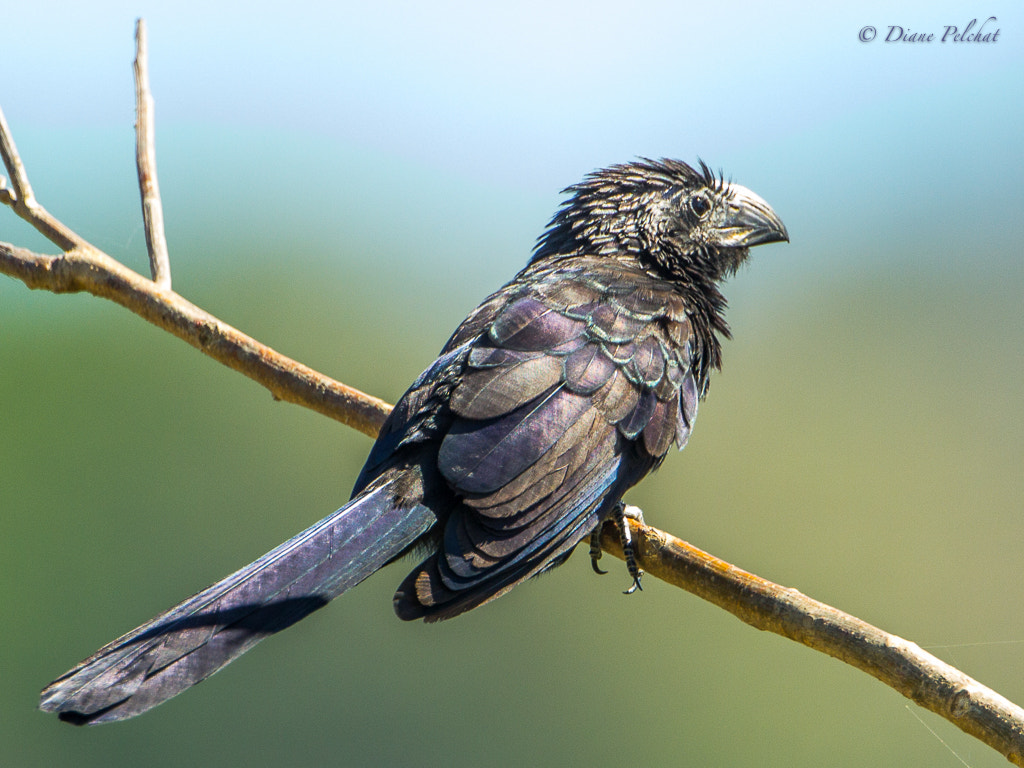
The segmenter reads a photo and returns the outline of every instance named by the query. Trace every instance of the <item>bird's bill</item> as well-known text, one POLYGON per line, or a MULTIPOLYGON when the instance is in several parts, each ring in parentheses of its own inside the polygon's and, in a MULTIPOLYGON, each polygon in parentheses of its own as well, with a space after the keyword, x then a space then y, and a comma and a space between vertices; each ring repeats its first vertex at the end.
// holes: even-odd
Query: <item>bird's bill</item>
POLYGON ((751 247, 762 244, 789 240, 788 233, 784 224, 768 203, 754 192, 740 185, 729 184, 728 209, 723 221, 715 229, 719 236, 719 245, 726 247, 751 247))

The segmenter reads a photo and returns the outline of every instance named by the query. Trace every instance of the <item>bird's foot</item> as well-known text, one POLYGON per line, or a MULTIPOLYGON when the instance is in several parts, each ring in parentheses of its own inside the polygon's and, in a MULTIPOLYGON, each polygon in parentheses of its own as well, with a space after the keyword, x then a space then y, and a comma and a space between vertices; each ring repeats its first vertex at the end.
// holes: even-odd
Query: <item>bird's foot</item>
MULTIPOLYGON (((633 580, 633 585, 623 594, 631 594, 638 590, 642 591, 641 580, 643 572, 637 565, 628 518, 644 523, 641 508, 619 502, 613 510, 611 517, 619 531, 621 544, 625 558, 628 571, 633 580)), ((597 573, 603 575, 608 572, 599 567, 598 562, 602 555, 600 541, 603 523, 598 525, 590 535, 590 548, 589 553, 593 570, 597 573)))
POLYGON ((643 524, 643 514, 640 508, 619 502, 613 512, 613 518, 620 532, 620 540, 628 571, 633 580, 633 584, 623 594, 632 594, 637 591, 642 591, 641 578, 643 574, 636 561, 631 531, 629 526, 628 519, 633 519, 643 524))

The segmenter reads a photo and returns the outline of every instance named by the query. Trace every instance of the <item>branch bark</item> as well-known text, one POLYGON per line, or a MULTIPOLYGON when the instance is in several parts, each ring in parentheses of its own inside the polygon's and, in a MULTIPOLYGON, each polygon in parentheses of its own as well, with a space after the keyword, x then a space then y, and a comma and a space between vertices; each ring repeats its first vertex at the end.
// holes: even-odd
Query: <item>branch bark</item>
MULTIPOLYGON (((1014 765, 1024 765, 1024 709, 907 640, 884 631, 838 609, 743 570, 662 531, 630 520, 637 560, 647 573, 719 606, 755 628, 773 632, 827 654, 872 675, 917 704, 941 716, 1004 755, 1014 765)), ((618 530, 606 523, 601 539, 602 549, 623 559, 618 530)))
MULTIPOLYGON (((742 570, 660 530, 632 521, 637 560, 647 573, 716 604, 755 628, 775 632, 861 669, 1000 752, 1013 764, 1024 766, 1024 710, 913 643, 886 632, 826 604, 742 570)), ((268 389, 275 398, 304 406, 374 437, 392 407, 385 402, 345 385, 279 353, 216 318, 170 290, 169 266, 153 265, 154 282, 129 269, 78 236, 37 203, 5 119, 0 110, 0 152, 12 183, 9 189, 0 177, 0 201, 34 226, 63 252, 58 256, 45 255, 0 242, 0 271, 24 282, 30 288, 58 293, 84 291, 117 303, 268 389)), ((145 215, 160 209, 152 139, 152 126, 147 107, 148 85, 145 73, 145 26, 140 19, 137 36, 139 181, 145 215)), ((162 212, 146 223, 147 239, 152 259, 156 240, 163 240, 162 212)), ((604 550, 623 558, 619 537, 613 526, 606 526, 600 539, 604 550)))
POLYGON ((187 342, 212 358, 262 385, 277 399, 298 404, 335 419, 368 435, 375 436, 391 408, 386 402, 328 377, 280 353, 225 323, 172 291, 162 289, 154 282, 129 269, 89 244, 74 248, 59 256, 47 256, 0 242, 0 271, 22 280, 29 288, 48 290, 55 293, 84 292, 113 301, 155 325, 187 342))

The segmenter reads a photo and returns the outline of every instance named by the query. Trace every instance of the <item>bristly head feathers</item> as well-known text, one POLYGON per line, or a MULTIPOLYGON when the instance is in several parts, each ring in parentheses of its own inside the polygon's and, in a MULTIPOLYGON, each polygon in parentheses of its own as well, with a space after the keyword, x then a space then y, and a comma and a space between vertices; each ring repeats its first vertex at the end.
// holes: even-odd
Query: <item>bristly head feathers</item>
POLYGON ((657 161, 644 158, 632 163, 612 166, 595 172, 563 192, 570 195, 537 242, 533 261, 583 254, 637 259, 644 267, 671 281, 709 285, 733 273, 747 256, 750 245, 789 239, 783 224, 767 203, 748 189, 725 181, 702 161, 698 170, 683 162, 669 159, 657 161))

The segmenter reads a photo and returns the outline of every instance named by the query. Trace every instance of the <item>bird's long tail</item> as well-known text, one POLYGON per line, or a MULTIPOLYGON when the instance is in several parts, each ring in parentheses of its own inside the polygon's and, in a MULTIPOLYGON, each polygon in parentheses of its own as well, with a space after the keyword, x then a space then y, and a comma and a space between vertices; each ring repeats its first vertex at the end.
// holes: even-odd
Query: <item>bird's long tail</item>
POLYGON ((432 512, 422 505, 396 509, 387 483, 369 488, 341 509, 231 575, 100 649, 42 691, 40 708, 74 724, 92 724, 131 718, 170 698, 217 671, 265 637, 286 628, 362 581, 413 544, 436 521, 432 512))

